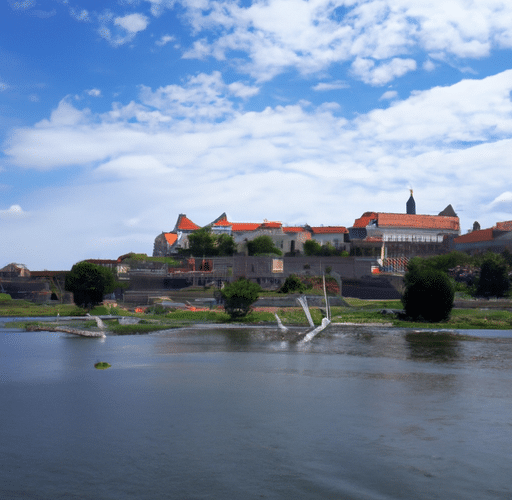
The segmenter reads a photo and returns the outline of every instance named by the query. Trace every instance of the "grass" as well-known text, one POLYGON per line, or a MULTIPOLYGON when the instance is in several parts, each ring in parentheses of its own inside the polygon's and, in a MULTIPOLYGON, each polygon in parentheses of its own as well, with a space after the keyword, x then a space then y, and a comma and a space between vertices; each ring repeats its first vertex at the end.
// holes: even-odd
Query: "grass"
POLYGON ((62 316, 81 316, 86 314, 86 311, 73 304, 59 304, 57 305, 35 304, 31 302, 23 300, 0 301, 0 317, 12 316, 27 317, 42 317, 57 316, 58 313, 62 316))
MULTIPOLYGON (((333 323, 380 324, 402 328, 478 329, 512 329, 512 312, 505 309, 453 309, 449 320, 440 323, 410 322, 398 319, 395 315, 383 315, 380 311, 384 309, 403 309, 400 300, 366 300, 350 298, 344 298, 349 307, 332 307, 331 314, 333 323)), ((262 324, 275 325, 276 321, 273 310, 276 311, 284 325, 308 326, 307 320, 301 307, 263 308, 252 312, 246 317, 232 321, 228 315, 221 310, 194 311, 177 309, 164 315, 136 314, 120 311, 124 315, 139 317, 142 321, 135 325, 119 325, 117 321, 106 321, 107 328, 110 332, 120 335, 125 334, 148 333, 158 330, 176 328, 200 323, 233 324, 262 324)), ((38 305, 20 300, 0 301, 0 316, 36 317, 41 316, 66 316, 76 314, 85 315, 85 311, 73 305, 38 305)), ((320 324, 323 314, 323 309, 312 307, 311 312, 313 320, 316 325, 320 324)), ((75 328, 97 328, 94 321, 72 322, 75 328)), ((19 322, 16 326, 21 328, 28 327, 30 323, 19 322)), ((92 313, 101 314, 103 309, 95 309, 92 313)))

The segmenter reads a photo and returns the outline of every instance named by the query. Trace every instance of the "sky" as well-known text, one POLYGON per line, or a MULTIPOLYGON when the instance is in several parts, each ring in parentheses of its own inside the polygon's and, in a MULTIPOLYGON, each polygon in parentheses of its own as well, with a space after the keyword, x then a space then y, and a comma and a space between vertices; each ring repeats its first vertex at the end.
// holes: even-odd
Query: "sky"
POLYGON ((23 263, 31 270, 66 270, 82 259, 113 259, 130 252, 152 254, 155 237, 173 229, 180 212, 202 227, 225 212, 231 222, 281 221, 284 225, 350 225, 366 211, 403 213, 412 188, 418 213, 436 215, 451 203, 461 221, 461 232, 466 234, 477 220, 483 229, 512 218, 512 2, 508 0, 207 0, 0 0, 0 268, 12 262, 23 263))

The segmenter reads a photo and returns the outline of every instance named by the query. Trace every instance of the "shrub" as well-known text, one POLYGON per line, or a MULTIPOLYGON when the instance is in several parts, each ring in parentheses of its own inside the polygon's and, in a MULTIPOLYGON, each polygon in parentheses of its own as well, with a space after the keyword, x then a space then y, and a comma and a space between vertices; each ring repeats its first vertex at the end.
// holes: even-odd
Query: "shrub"
POLYGON ((93 307, 102 302, 104 294, 110 293, 114 291, 116 284, 114 275, 109 269, 87 262, 79 262, 72 267, 71 271, 66 274, 65 281, 65 287, 66 291, 73 292, 74 301, 76 305, 83 307, 93 307))
POLYGON ((302 293, 305 291, 306 287, 302 282, 299 277, 294 274, 289 275, 285 281, 278 291, 280 293, 302 293))
POLYGON ((258 295, 261 290, 259 285, 244 278, 239 278, 238 280, 224 287, 224 288, 221 292, 225 310, 229 314, 232 319, 243 317, 247 315, 251 311, 252 305, 258 299, 258 295))
POLYGON ((476 294, 479 296, 490 297, 488 296, 502 297, 507 293, 510 287, 510 282, 508 277, 507 266, 505 259, 501 255, 489 253, 485 255, 485 256, 481 266, 480 277, 478 281, 476 294))
POLYGON ((11 301, 12 299, 10 295, 6 293, 0 293, 0 302, 4 302, 11 301))
POLYGON ((446 274, 440 271, 430 268, 425 268, 417 267, 412 271, 408 271, 405 277, 405 283, 406 287, 402 299, 406 315, 413 320, 417 320, 421 319, 428 321, 437 322, 448 319, 453 306, 454 294, 454 290, 450 280, 446 274))

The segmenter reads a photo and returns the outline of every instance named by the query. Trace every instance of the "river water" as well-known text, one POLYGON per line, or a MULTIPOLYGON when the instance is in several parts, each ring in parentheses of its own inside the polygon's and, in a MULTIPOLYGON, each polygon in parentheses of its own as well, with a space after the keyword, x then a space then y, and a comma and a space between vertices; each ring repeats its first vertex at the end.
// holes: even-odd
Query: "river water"
POLYGON ((470 331, 477 338, 469 339, 388 328, 332 326, 307 345, 271 340, 263 328, 191 328, 160 332, 142 336, 109 336, 104 339, 76 337, 63 333, 25 332, 4 326, 0 332, 0 499, 10 499, 305 499, 369 500, 400 499, 512 499, 512 331, 470 331), (93 368, 99 360, 113 365, 104 371, 93 368))

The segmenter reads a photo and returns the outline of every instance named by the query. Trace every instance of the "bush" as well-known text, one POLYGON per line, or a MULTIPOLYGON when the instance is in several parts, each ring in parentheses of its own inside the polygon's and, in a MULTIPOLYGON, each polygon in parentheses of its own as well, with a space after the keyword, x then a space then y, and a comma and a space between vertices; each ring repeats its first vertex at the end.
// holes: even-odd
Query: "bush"
POLYGON ((402 298, 402 302, 407 316, 414 320, 418 320, 422 319, 426 321, 437 322, 448 319, 453 306, 454 294, 454 290, 450 280, 446 274, 440 271, 430 268, 420 268, 418 267, 411 271, 406 272, 405 281, 406 288, 402 298))
POLYGON ((0 293, 0 302, 4 302, 11 301, 12 299, 12 298, 9 294, 5 293, 0 293))
POLYGON ((224 287, 224 288, 221 292, 225 310, 228 315, 233 319, 246 316, 252 310, 252 304, 258 299, 258 295, 261 290, 259 285, 244 278, 239 278, 238 280, 224 287))
POLYGON ((248 253, 250 256, 273 255, 281 256, 282 254, 281 250, 275 247, 274 243, 271 237, 267 235, 263 235, 257 237, 253 240, 247 242, 248 253))
POLYGON ((291 274, 291 275, 287 277, 285 281, 278 291, 278 293, 302 293, 305 291, 306 287, 299 278, 295 274, 291 274))
POLYGON ((489 253, 484 256, 481 266, 480 276, 478 280, 476 295, 486 297, 494 296, 495 297, 503 297, 508 291, 510 287, 510 282, 508 277, 507 266, 505 259, 501 255, 489 253))
POLYGON ((114 291, 116 284, 114 275, 109 269, 87 262, 79 262, 72 267, 71 271, 66 274, 65 281, 65 290, 73 293, 74 301, 76 305, 83 307, 93 307, 102 302, 104 294, 110 293, 114 291))

